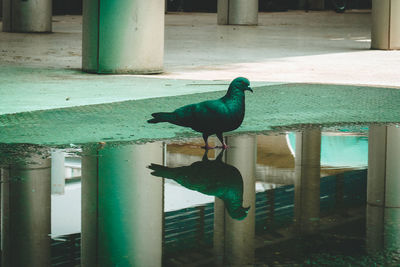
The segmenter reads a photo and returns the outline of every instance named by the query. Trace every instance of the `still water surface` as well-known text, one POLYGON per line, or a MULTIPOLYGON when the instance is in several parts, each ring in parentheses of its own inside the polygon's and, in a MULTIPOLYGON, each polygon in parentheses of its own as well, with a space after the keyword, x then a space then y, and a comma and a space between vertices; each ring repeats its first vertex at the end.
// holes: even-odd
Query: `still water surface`
POLYGON ((395 125, 377 125, 368 127, 341 127, 329 128, 311 127, 289 131, 227 137, 228 150, 203 150, 201 139, 169 140, 141 144, 129 143, 102 143, 53 148, 25 144, 1 145, 1 248, 2 266, 264 266, 399 266, 400 232, 400 165, 400 128, 395 125))

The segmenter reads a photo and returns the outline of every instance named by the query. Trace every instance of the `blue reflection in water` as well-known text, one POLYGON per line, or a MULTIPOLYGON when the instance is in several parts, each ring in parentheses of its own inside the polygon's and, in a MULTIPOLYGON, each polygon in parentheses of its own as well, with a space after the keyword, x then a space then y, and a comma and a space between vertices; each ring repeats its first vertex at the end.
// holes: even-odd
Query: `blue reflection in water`
MULTIPOLYGON (((321 138, 321 166, 338 167, 350 167, 355 168, 366 167, 368 164, 368 139, 366 136, 348 135, 323 135, 321 138)), ((288 144, 294 156, 295 150, 295 141, 296 133, 288 133, 287 136, 288 140, 288 144)))

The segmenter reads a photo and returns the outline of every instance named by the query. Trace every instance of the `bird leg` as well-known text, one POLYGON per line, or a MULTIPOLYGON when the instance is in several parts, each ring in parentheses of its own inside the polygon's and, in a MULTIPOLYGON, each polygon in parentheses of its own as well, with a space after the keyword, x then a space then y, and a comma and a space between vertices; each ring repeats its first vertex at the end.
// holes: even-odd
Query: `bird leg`
POLYGON ((208 161, 209 161, 208 156, 208 151, 209 150, 205 149, 202 159, 202 161, 205 161, 203 162, 208 161))
POLYGON ((205 146, 203 148, 207 150, 209 149, 213 149, 214 147, 209 146, 208 143, 208 136, 210 135, 208 135, 204 133, 203 132, 203 136, 202 134, 205 144, 205 146))
POLYGON ((228 147, 225 142, 223 137, 223 133, 218 133, 216 134, 218 138, 222 144, 222 149, 227 149, 228 147))

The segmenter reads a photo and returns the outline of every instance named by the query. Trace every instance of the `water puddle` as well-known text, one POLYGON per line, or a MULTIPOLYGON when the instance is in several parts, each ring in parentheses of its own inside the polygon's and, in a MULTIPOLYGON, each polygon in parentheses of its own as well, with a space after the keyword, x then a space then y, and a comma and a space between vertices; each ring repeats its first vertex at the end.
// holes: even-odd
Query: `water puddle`
MULTIPOLYGON (((400 128, 396 125, 373 125, 369 126, 308 127, 280 129, 270 132, 226 136, 227 149, 202 150, 202 139, 163 140, 146 143, 101 143, 53 147, 25 144, 0 144, 1 188, 1 234, 2 266, 240 266, 361 266, 386 265, 395 266, 400 264, 400 241, 400 181, 400 128)), ((211 143, 218 144, 216 137, 211 143)))

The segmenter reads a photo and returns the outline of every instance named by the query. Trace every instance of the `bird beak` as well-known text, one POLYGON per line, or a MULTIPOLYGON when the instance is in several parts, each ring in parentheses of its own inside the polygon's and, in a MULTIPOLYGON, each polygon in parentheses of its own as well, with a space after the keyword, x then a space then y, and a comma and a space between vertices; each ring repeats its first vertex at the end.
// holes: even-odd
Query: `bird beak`
POLYGON ((253 94, 253 91, 251 87, 248 87, 244 90, 248 90, 252 92, 253 94))

